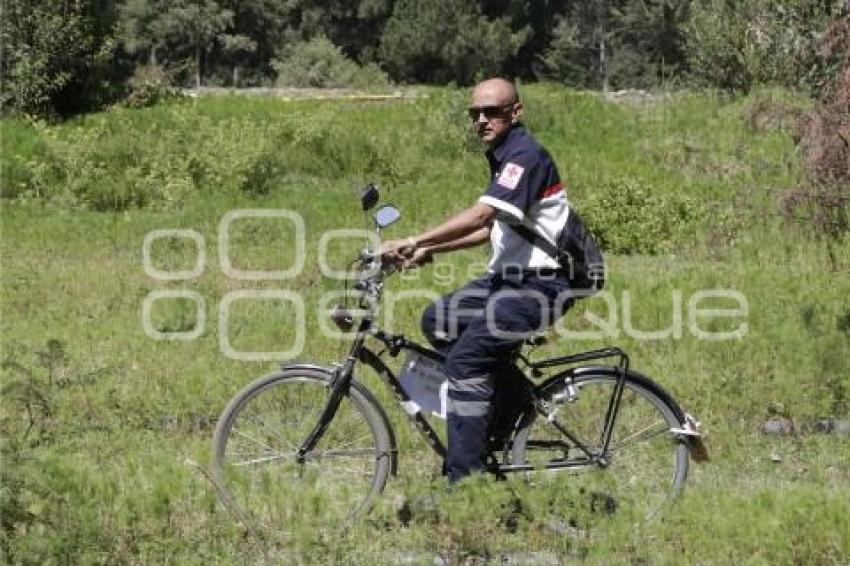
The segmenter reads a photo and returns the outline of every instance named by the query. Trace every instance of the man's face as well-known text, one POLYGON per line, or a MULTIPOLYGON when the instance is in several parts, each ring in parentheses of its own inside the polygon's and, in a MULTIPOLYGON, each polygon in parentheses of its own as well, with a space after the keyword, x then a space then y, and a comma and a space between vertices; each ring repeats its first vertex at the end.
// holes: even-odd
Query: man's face
POLYGON ((492 85, 481 84, 473 90, 469 112, 470 117, 474 131, 480 140, 490 146, 496 145, 508 132, 514 122, 518 120, 522 107, 520 103, 512 101, 512 94, 505 89, 492 85))

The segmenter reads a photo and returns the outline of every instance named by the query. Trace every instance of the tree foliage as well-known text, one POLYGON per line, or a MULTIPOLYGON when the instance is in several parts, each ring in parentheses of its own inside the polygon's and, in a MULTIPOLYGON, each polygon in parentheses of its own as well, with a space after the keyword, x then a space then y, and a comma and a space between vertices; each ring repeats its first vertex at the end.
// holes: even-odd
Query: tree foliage
POLYGON ((829 19, 838 13, 845 0, 474 0, 9 0, 0 19, 4 78, 0 95, 4 111, 45 116, 65 116, 102 107, 126 94, 135 67, 160 68, 180 86, 220 85, 266 86, 283 77, 286 82, 336 84, 342 76, 358 82, 365 76, 384 82, 378 68, 395 81, 407 83, 468 84, 483 76, 500 75, 526 80, 547 79, 584 88, 653 88, 670 80, 743 91, 762 83, 802 86, 815 91, 828 87, 841 67, 818 52, 829 19))
POLYGON ((0 100, 4 110, 40 116, 65 116, 95 108, 115 95, 115 91, 121 88, 114 80, 122 64, 116 60, 116 44, 110 33, 111 9, 115 7, 109 2, 57 2, 49 0, 18 0, 5 4, 3 16, 0 20, 0 38, 2 42, 3 78, 0 100))
POLYGON ((490 19, 485 17, 477 4, 459 0, 399 0, 384 30, 379 51, 380 58, 395 79, 443 83, 454 81, 461 84, 468 84, 480 76, 492 75, 500 72, 508 59, 516 54, 529 36, 528 27, 516 32, 512 31, 507 18, 490 19))
POLYGON ((297 43, 285 51, 284 57, 272 63, 278 74, 277 85, 299 87, 355 87, 364 88, 387 86, 387 75, 373 63, 361 66, 345 56, 340 49, 323 36, 319 36, 309 41, 297 43))
MULTIPOLYGON (((194 82, 196 87, 201 87, 204 59, 213 48, 216 41, 227 36, 224 32, 233 25, 234 12, 213 0, 130 0, 122 7, 119 36, 129 52, 138 53, 143 50, 148 52, 151 65, 157 65, 157 50, 166 48, 170 62, 192 60, 194 82)), ((223 48, 227 42, 221 42, 223 48)))
POLYGON ((818 61, 815 49, 831 18, 843 10, 844 0, 786 0, 781 3, 768 0, 700 0, 693 3, 692 15, 684 28, 693 78, 696 82, 729 90, 746 92, 756 84, 771 84, 805 88, 822 79, 809 73, 818 61))
POLYGON ((685 65, 684 41, 681 28, 688 16, 689 0, 612 0, 608 2, 575 3, 557 18, 551 40, 539 57, 542 75, 558 81, 594 88, 652 87, 660 84, 663 80, 681 73, 685 65))

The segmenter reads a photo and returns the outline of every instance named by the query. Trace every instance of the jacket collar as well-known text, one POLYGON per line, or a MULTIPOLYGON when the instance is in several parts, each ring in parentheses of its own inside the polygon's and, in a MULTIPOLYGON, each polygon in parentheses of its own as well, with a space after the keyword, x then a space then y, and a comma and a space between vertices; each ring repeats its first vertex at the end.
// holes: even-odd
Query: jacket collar
POLYGON ((498 145, 487 150, 488 157, 490 157, 497 162, 501 162, 504 158, 510 147, 517 139, 525 135, 526 133, 524 126, 520 123, 514 123, 508 132, 498 145))

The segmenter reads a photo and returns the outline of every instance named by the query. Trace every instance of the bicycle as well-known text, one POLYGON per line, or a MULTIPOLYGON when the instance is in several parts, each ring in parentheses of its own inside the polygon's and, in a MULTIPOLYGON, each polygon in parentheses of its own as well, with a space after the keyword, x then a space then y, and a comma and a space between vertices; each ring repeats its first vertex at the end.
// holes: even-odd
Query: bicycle
MULTIPOLYGON (((388 387, 433 451, 444 459, 447 450, 432 425, 382 358, 410 351, 440 363, 444 356, 401 335, 385 332, 374 323, 386 277, 394 273, 394 266, 382 264, 378 251, 366 248, 359 253, 354 288, 360 295, 360 322, 345 308, 338 305, 330 315, 339 328, 354 335, 345 360, 330 367, 295 362, 249 384, 230 400, 217 423, 213 440, 213 475, 229 506, 251 524, 274 529, 294 528, 311 517, 355 519, 367 513, 399 465, 396 437, 383 406, 354 373, 358 364, 369 365, 388 387), (378 353, 365 343, 375 341, 383 348, 378 353)), ((519 473, 531 477, 546 472, 596 472, 580 488, 592 505, 610 512, 627 507, 637 510, 636 519, 650 518, 680 492, 687 475, 690 455, 699 462, 708 458, 696 421, 658 384, 630 368, 628 355, 618 347, 606 348, 534 361, 518 350, 515 357, 526 367, 522 387, 527 400, 491 455, 492 471, 502 476, 519 473), (580 365, 587 362, 616 358, 613 365, 580 365)), ((373 215, 378 232, 401 216, 395 207, 383 206, 373 215)), ((360 199, 366 214, 378 203, 377 189, 370 185, 360 199)), ((527 340, 532 347, 543 343, 542 337, 527 340)))

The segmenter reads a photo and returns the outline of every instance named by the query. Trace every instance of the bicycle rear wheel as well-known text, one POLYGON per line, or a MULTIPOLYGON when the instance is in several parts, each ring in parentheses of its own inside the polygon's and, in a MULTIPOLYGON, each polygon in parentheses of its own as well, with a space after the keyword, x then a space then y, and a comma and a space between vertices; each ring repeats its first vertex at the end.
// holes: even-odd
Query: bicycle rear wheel
POLYGON ((278 532, 288 533, 298 526, 328 525, 347 521, 368 511, 375 496, 381 492, 390 473, 394 447, 382 413, 368 393, 355 382, 341 401, 338 411, 314 449, 299 463, 295 457, 296 451, 317 423, 329 397, 331 377, 326 371, 318 369, 292 368, 271 374, 248 385, 230 401, 218 421, 213 440, 213 473, 226 504, 255 530, 261 533, 278 532))
POLYGON ((651 518, 681 490, 688 471, 688 453, 685 441, 670 430, 680 426, 680 410, 654 391, 651 383, 635 374, 627 374, 608 449, 603 453, 603 433, 607 411, 617 383, 617 370, 613 368, 593 368, 543 385, 539 394, 548 406, 549 418, 532 411, 523 418, 513 441, 511 464, 531 464, 538 470, 550 465, 576 464, 536 475, 536 480, 552 488, 554 508, 560 502, 572 508, 575 515, 628 514, 637 522, 651 518), (601 464, 590 461, 575 439, 606 460, 601 464), (554 421, 572 434, 573 441, 557 429, 554 421), (565 481, 564 474, 556 471, 588 472, 572 475, 565 481))

